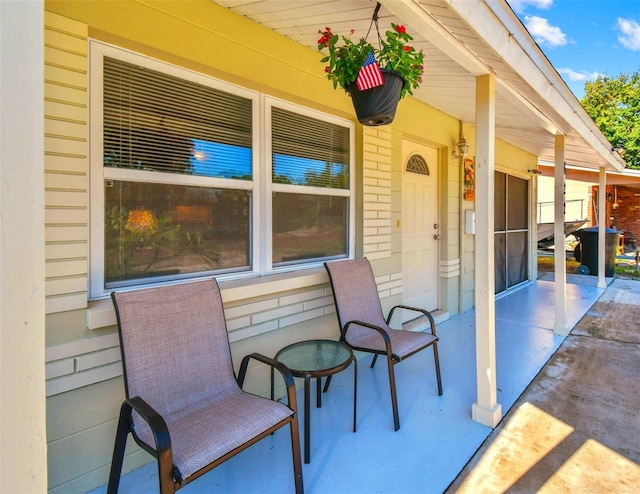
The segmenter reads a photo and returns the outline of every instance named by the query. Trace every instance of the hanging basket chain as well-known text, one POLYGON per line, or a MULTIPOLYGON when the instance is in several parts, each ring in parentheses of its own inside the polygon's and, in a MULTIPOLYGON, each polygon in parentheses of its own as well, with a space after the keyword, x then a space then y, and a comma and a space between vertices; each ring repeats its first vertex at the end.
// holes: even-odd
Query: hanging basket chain
MULTIPOLYGON (((381 5, 378 1, 377 3, 372 16, 371 22, 366 35, 364 39, 367 40, 373 26, 375 24, 376 33, 378 41, 378 50, 382 51, 383 46, 383 42, 382 37, 379 30, 379 22, 378 24, 379 16, 379 12, 381 5)), ((390 70, 395 71, 394 64, 389 60, 387 64, 386 68, 390 70)))

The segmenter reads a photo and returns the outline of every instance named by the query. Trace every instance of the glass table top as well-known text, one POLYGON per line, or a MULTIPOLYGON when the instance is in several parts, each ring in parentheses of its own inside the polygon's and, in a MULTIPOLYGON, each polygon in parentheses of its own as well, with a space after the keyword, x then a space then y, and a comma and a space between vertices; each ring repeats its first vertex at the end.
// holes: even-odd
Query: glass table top
POLYGON ((309 373, 327 371, 340 366, 350 361, 353 355, 351 350, 345 345, 339 342, 331 340, 309 340, 295 343, 284 348, 276 354, 276 360, 282 363, 293 372, 309 373))

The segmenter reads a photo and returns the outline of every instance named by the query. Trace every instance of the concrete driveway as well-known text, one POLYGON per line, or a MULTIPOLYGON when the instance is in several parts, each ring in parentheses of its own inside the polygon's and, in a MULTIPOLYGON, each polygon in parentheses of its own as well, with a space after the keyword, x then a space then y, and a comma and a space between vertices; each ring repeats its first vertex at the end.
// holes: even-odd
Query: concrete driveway
POLYGON ((573 330, 447 490, 448 493, 531 493, 535 492, 572 493, 638 493, 640 488, 640 282, 616 278, 573 330))

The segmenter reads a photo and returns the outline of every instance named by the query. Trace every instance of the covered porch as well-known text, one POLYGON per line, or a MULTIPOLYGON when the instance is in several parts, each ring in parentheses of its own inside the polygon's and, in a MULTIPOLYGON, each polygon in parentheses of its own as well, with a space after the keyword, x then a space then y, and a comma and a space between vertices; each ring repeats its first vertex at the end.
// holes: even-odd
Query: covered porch
MULTIPOLYGON (((3 468, 12 472, 11 488, 41 492, 83 492, 106 480, 117 410, 123 391, 114 315, 104 280, 106 202, 99 195, 111 181, 100 136, 105 127, 95 84, 103 70, 96 46, 107 46, 110 52, 182 75, 183 84, 203 75, 210 85, 223 84, 227 92, 249 92, 256 132, 251 141, 255 172, 254 231, 251 270, 230 279, 225 300, 235 310, 231 334, 234 352, 258 349, 267 354, 297 339, 338 336, 323 269, 310 263, 292 271, 272 269, 271 157, 264 149, 270 135, 263 123, 277 105, 339 124, 349 132, 353 182, 346 256, 373 258, 387 306, 403 300, 409 295, 402 228, 406 218, 403 143, 415 142, 432 150, 437 207, 432 225, 435 307, 455 317, 439 325, 445 394, 437 398, 429 356, 417 356, 397 368, 403 429, 394 434, 387 402, 387 379, 383 365, 369 371, 366 358, 360 367, 359 432, 349 433, 350 373, 339 374, 322 410, 313 413, 312 464, 305 466, 305 484, 310 492, 387 491, 442 491, 459 471, 566 335, 606 286, 601 273, 597 287, 575 286, 558 274, 555 283, 535 281, 494 302, 495 173, 514 176, 527 192, 526 230, 536 224, 532 213, 539 159, 554 164, 556 230, 563 228, 565 163, 594 170, 604 188, 606 174, 624 165, 505 2, 453 2, 442 0, 382 0, 381 24, 404 23, 429 61, 423 86, 403 104, 392 127, 377 130, 356 126, 350 101, 326 82, 316 48, 318 26, 367 31, 376 2, 356 0, 317 4, 312 0, 287 3, 270 1, 112 2, 47 2, 2 2, 0 22, 4 34, 1 95, 7 109, 0 124, 3 135, 0 169, 2 176, 0 221, 7 243, 0 247, 2 324, 3 416, 12 418, 3 429, 3 468), (475 203, 463 195, 464 158, 453 152, 465 137, 476 169, 475 203), (410 466, 397 478, 398 464, 410 466)), ((288 491, 291 476, 278 433, 188 488, 192 492, 207 491, 210 482, 222 491, 288 491)), ((122 492, 156 491, 152 464, 123 480, 122 492)), ((521 242, 523 282, 536 279, 535 238, 521 242)), ((556 273, 565 273, 564 256, 557 255, 556 273)), ((188 175, 180 181, 201 187, 199 181, 188 175)))
MULTIPOLYGON (((475 341, 475 311, 467 311, 438 324, 444 394, 438 397, 430 351, 422 352, 396 367, 402 428, 394 433, 388 390, 387 368, 380 363, 370 370, 371 356, 358 361, 358 431, 351 433, 352 373, 350 369, 336 375, 320 409, 313 408, 311 419, 311 463, 303 467, 305 490, 309 493, 331 493, 408 492, 443 493, 493 430, 471 419, 470 409, 476 398, 475 341)), ((496 301, 496 339, 498 400, 506 413, 566 337, 554 333, 555 316, 554 281, 538 280, 503 296, 496 301)), ((288 492, 293 490, 288 432, 282 429, 182 489, 185 494, 207 492, 288 492)), ((567 286, 568 325, 573 328, 605 290, 596 286, 594 277, 580 276, 571 279, 567 286)), ((121 493, 144 493, 157 491, 156 462, 122 476, 120 487, 121 493)), ((299 409, 302 414, 302 391, 298 395, 299 409)), ((91 492, 97 494, 106 492, 103 486, 91 492)))

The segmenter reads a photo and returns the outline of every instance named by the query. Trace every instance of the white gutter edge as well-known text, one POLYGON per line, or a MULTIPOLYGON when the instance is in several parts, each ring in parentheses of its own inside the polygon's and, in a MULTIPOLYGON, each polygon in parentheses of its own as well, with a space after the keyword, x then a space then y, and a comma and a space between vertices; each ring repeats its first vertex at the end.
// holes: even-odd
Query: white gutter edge
POLYGON ((624 160, 613 150, 611 145, 578 101, 505 0, 495 0, 480 2, 470 2, 462 0, 447 0, 451 8, 488 43, 515 70, 520 73, 532 74, 537 72, 538 77, 528 80, 529 84, 555 108, 558 113, 597 152, 601 155, 607 165, 617 171, 622 171, 625 165, 624 160), (509 40, 514 40, 518 47, 508 45, 506 49, 499 50, 498 37, 503 35, 506 28, 509 40), (492 12, 494 19, 487 15, 487 8, 492 12), (502 25, 496 25, 496 19, 502 25), (502 28, 502 34, 498 28, 502 28))

